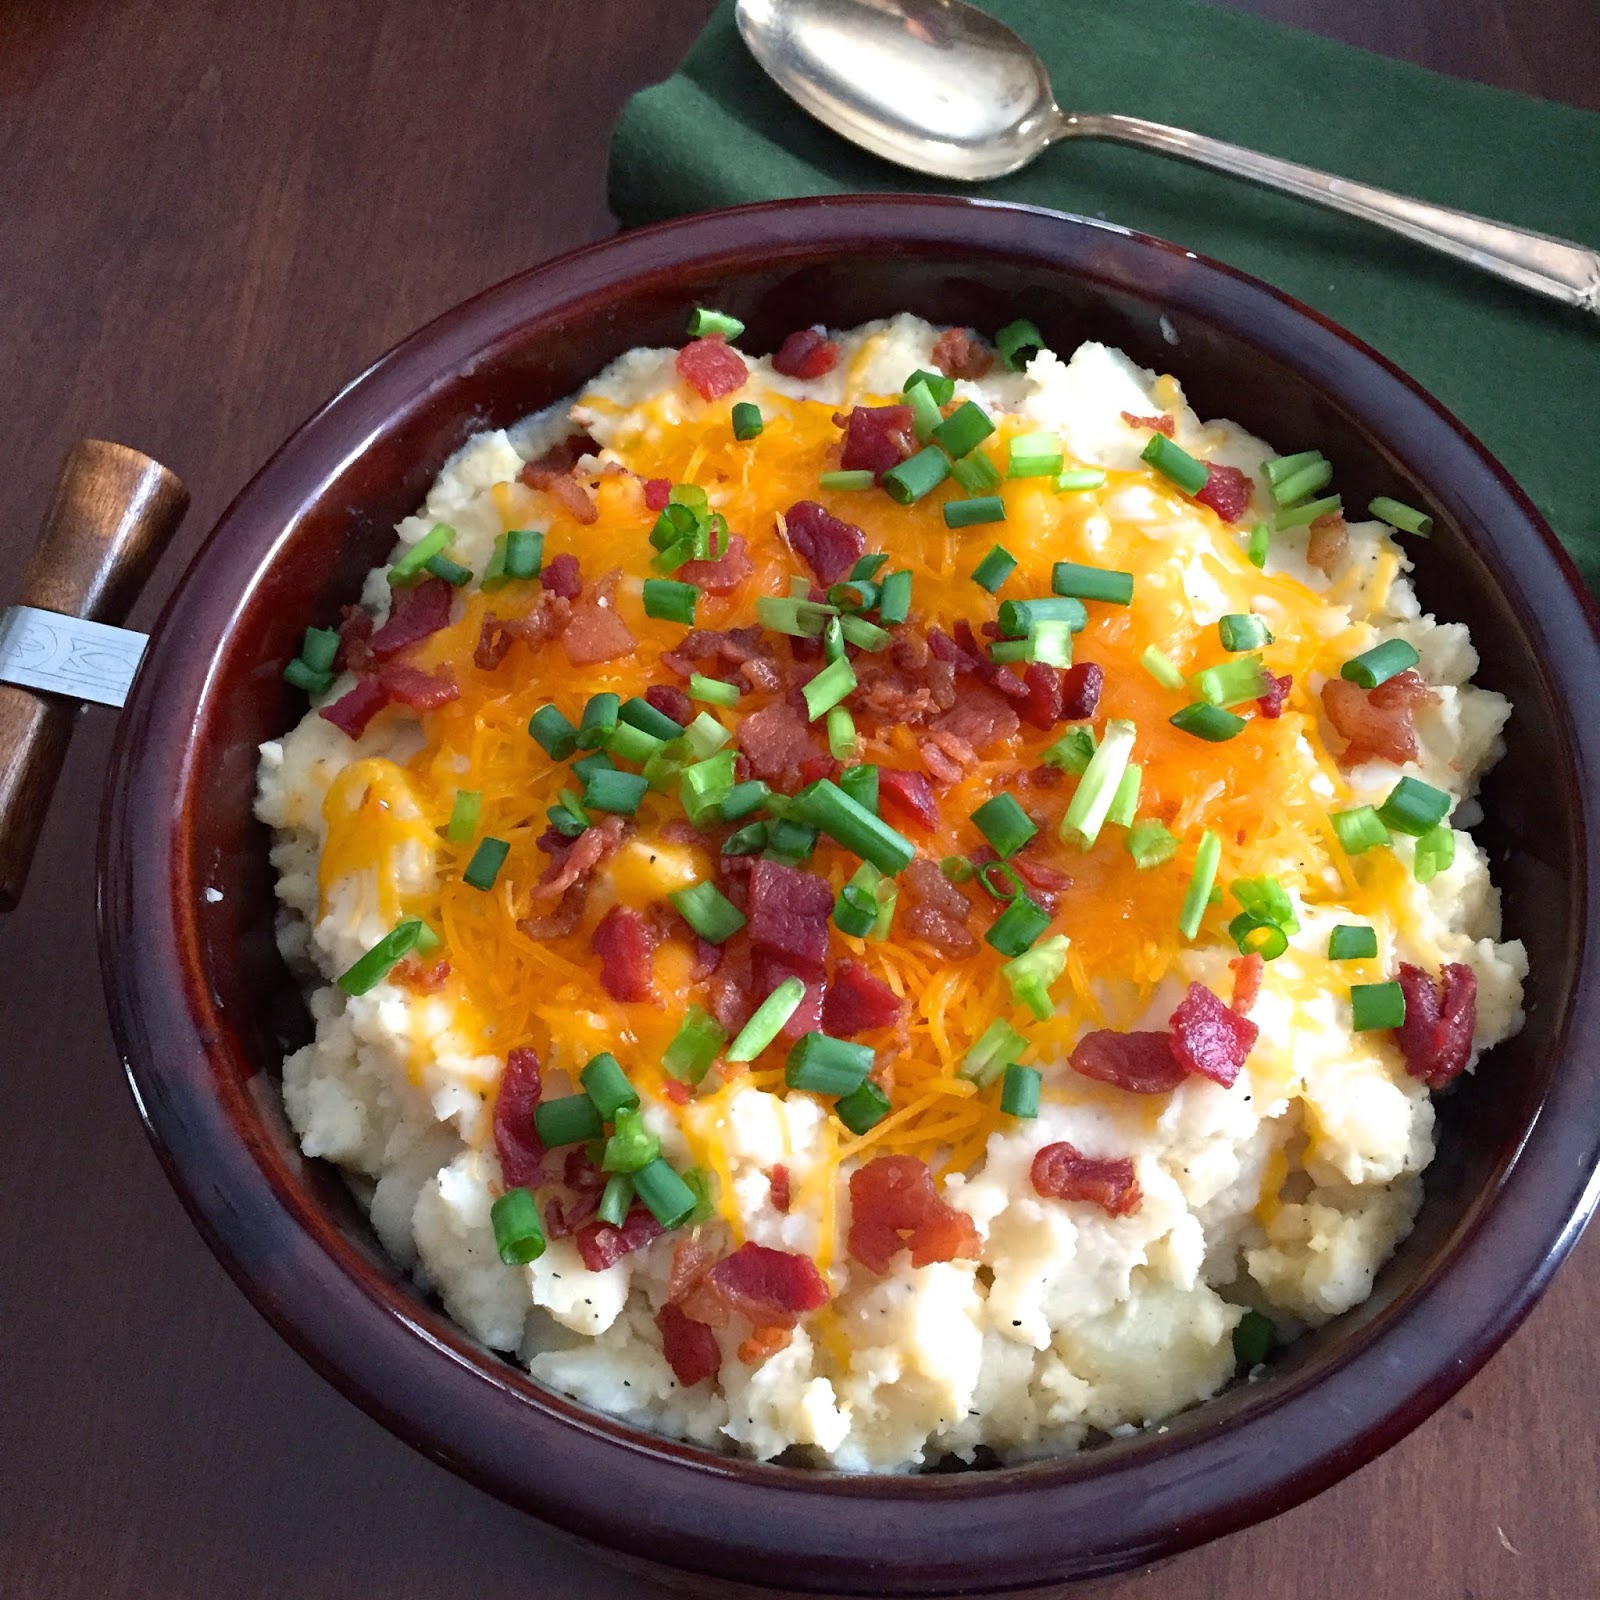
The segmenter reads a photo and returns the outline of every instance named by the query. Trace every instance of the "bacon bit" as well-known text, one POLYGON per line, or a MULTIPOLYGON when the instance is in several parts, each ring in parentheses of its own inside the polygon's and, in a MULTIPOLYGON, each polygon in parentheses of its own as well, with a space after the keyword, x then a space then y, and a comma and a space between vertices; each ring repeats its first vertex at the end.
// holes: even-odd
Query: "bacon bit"
MULTIPOLYGON (((724 949, 724 960, 708 981, 708 1008, 720 1026, 731 1035, 737 1032, 749 1018, 761 997, 753 994, 754 980, 748 944, 741 934, 732 939, 724 949)), ((731 883, 724 881, 724 889, 732 887, 731 883)))
POLYGON ((570 1194, 553 1196, 544 1201, 545 1232, 552 1238, 568 1238, 592 1218, 598 1209, 607 1177, 590 1163, 582 1146, 567 1151, 560 1179, 570 1194))
POLYGON ((541 585, 545 591, 574 602, 581 595, 582 585, 579 560, 575 554, 563 553, 553 557, 543 565, 540 576, 541 585))
POLYGON ((929 658, 918 669, 906 670, 894 665, 885 665, 866 654, 856 659, 857 688, 852 699, 858 718, 867 717, 889 726, 919 725, 954 706, 956 697, 953 669, 947 663, 929 658))
POLYGON ((509 1052, 496 1095, 492 1122, 496 1151, 506 1188, 534 1188, 547 1181, 544 1171, 546 1151, 536 1131, 533 1115, 543 1093, 540 1061, 534 1050, 520 1047, 509 1052))
POLYGON ((926 1164, 908 1155, 887 1155, 873 1158, 850 1176, 851 1220, 847 1240, 848 1255, 874 1272, 885 1273, 900 1250, 910 1248, 912 1267, 957 1259, 977 1259, 981 1242, 971 1216, 948 1205, 938 1193, 926 1164))
POLYGON ((749 868, 747 898, 748 936, 753 949, 784 958, 802 969, 802 973, 820 978, 828 947, 828 919, 833 907, 833 891, 820 876, 777 862, 757 858, 749 868))
POLYGON ((779 778, 787 771, 797 771, 805 761, 819 754, 805 716, 786 701, 778 701, 744 718, 737 727, 735 737, 756 776, 770 781, 779 778))
POLYGON ((924 940, 942 954, 959 957, 972 954, 977 948, 977 942, 966 925, 973 906, 966 896, 946 879, 936 863, 919 856, 908 866, 901 879, 907 898, 905 925, 911 934, 924 940))
POLYGON ((446 667, 437 673, 428 673, 403 663, 389 662, 379 669, 377 680, 389 701, 420 712, 433 710, 459 698, 459 689, 446 667))
POLYGON ((620 816, 608 815, 584 830, 557 856, 553 851, 551 864, 530 894, 535 903, 554 901, 565 893, 567 889, 586 881, 595 866, 618 847, 627 829, 626 821, 620 816))
POLYGON ((880 482, 882 475, 913 454, 917 448, 913 427, 914 415, 910 406, 893 405, 880 407, 854 407, 847 415, 835 414, 833 421, 845 430, 841 459, 841 470, 870 470, 880 482))
POLYGON ((679 581, 689 583, 708 594, 724 595, 733 591, 752 574, 754 565, 747 552, 746 540, 740 535, 730 535, 726 549, 719 558, 686 562, 673 576, 679 581))
POLYGON ((1037 728, 1049 730, 1060 720, 1063 701, 1063 669, 1041 662, 1030 662, 1025 666, 1024 681, 1029 696, 1020 709, 1022 719, 1037 728))
POLYGON ((919 750, 929 773, 933 779, 946 786, 960 781, 964 774, 966 765, 976 759, 970 747, 948 735, 937 735, 919 741, 919 750))
POLYGON ((902 1003, 890 987, 856 961, 844 958, 836 968, 828 987, 822 1010, 822 1030, 833 1037, 850 1037, 868 1030, 893 1026, 900 1018, 902 1003))
POLYGON ((413 585, 394 589, 389 618, 370 636, 370 650, 376 658, 383 661, 449 625, 453 591, 443 579, 429 577, 413 585))
POLYGON ((1257 703, 1264 718, 1274 720, 1281 716, 1292 685, 1292 674, 1272 675, 1272 688, 1258 699, 1257 703))
POLYGON ((713 334, 692 341, 680 349, 675 359, 676 370, 685 382, 707 401, 712 401, 742 388, 748 378, 748 369, 742 356, 728 345, 721 334, 713 334))
POLYGON ((755 998, 762 1000, 780 984, 791 978, 799 978, 806 988, 795 1010, 782 1026, 780 1037, 792 1042, 821 1027, 825 985, 819 967, 807 962, 798 962, 757 950, 752 959, 755 998))
POLYGON ((828 339, 822 329, 813 327, 793 331, 787 335, 779 349, 772 357, 773 368, 780 374, 802 380, 815 380, 836 368, 841 348, 828 339))
POLYGON ((936 368, 945 376, 958 379, 977 380, 988 374, 993 362, 993 353, 989 347, 965 328, 951 328, 941 334, 932 347, 931 358, 936 368))
POLYGON ((1248 1015, 1259 995, 1265 968, 1264 958, 1258 951, 1230 960, 1229 966, 1234 975, 1234 984, 1230 1007, 1233 1012, 1240 1016, 1248 1015))
POLYGON ((1174 1054, 1171 1033, 1151 1031, 1121 1032, 1102 1028, 1086 1034, 1073 1049, 1068 1063, 1079 1074, 1136 1094, 1156 1094, 1174 1091, 1188 1075, 1174 1054))
POLYGON ((563 892, 553 911, 518 919, 517 929, 529 939, 543 940, 569 936, 577 931, 583 920, 587 896, 587 883, 575 883, 563 892))
POLYGON ((788 1214, 791 1203, 791 1183, 789 1170, 785 1164, 775 1164, 769 1175, 770 1202, 777 1212, 788 1214))
POLYGON ((1460 962, 1443 965, 1438 990, 1425 971, 1409 963, 1400 963, 1397 977, 1406 1001, 1405 1021, 1393 1033, 1411 1075, 1422 1079, 1430 1089, 1440 1089, 1455 1079, 1466 1067, 1471 1051, 1476 1019, 1477 978, 1474 969, 1460 962))
POLYGON ((549 495, 577 522, 584 525, 591 525, 597 521, 599 513, 594 491, 571 474, 538 474, 531 464, 524 467, 520 476, 525 483, 549 495))
POLYGON ((552 593, 540 594, 534 610, 523 618, 501 618, 491 611, 485 615, 474 654, 474 665, 483 670, 496 670, 514 643, 519 640, 535 646, 558 636, 566 626, 571 616, 571 605, 568 599, 552 593))
POLYGON ((600 603, 595 597, 576 605, 561 636, 561 646, 572 666, 587 666, 632 656, 637 647, 637 640, 613 606, 600 603))
POLYGON ((1061 787, 1066 780, 1067 774, 1055 767, 1041 765, 1020 773, 1017 780, 1020 786, 1044 789, 1055 789, 1061 787))
POLYGON ((714 974, 721 966, 724 956, 724 952, 722 946, 696 936, 693 947, 694 957, 691 969, 691 980, 702 981, 714 974))
POLYGON ((400 985, 417 994, 433 994, 441 991, 447 982, 451 969, 449 961, 441 959, 428 968, 416 955, 407 955, 390 972, 390 981, 400 985))
POLYGON ((1162 434, 1169 438, 1175 437, 1175 421, 1171 415, 1140 416, 1123 410, 1120 415, 1123 421, 1130 427, 1148 429, 1162 434))
POLYGON ((687 1389, 717 1374, 721 1361, 720 1348, 711 1329, 686 1315, 678 1306, 669 1301, 658 1310, 655 1318, 661 1337, 663 1354, 679 1384, 687 1389))
POLYGON ((543 475, 558 475, 570 473, 584 456, 596 454, 601 447, 593 437, 585 432, 578 432, 566 436, 524 466, 523 473, 530 487, 540 487, 525 474, 543 475))
MULTIPOLYGON (((714 1253, 691 1236, 681 1237, 675 1245, 667 1285, 667 1300, 680 1303, 683 1297, 703 1276, 716 1259, 714 1253)), ((668 1079, 669 1084, 679 1081, 668 1079)))
POLYGON ((1375 758, 1399 765, 1415 759, 1418 753, 1413 718, 1416 707, 1434 702, 1436 695, 1415 670, 1409 668, 1368 692, 1342 678, 1329 678, 1322 687, 1322 703, 1330 723, 1349 743, 1337 760, 1342 767, 1350 767, 1375 758))
POLYGON ((1031 1170, 1033 1188, 1043 1197, 1088 1202, 1098 1205, 1111 1216, 1126 1216, 1137 1210, 1142 1198, 1133 1162, 1128 1158, 1099 1159, 1085 1156, 1069 1143, 1064 1141, 1043 1146, 1035 1155, 1031 1170))
POLYGON ((1249 504, 1252 490, 1249 476, 1239 468, 1223 464, 1211 463, 1206 482, 1192 498, 1198 503, 1213 509, 1224 522, 1234 522, 1243 515, 1249 504))
POLYGON ((1348 545, 1348 527, 1340 512, 1327 512, 1315 518, 1310 525, 1306 559, 1308 563, 1331 577, 1338 566, 1342 564, 1348 545))
POLYGON ((783 519, 786 537, 792 548, 811 568, 820 583, 830 585, 842 580, 865 550, 865 536, 860 528, 833 515, 823 506, 813 501, 803 500, 790 506, 783 519))
MULTIPOLYGON (((930 725, 932 733, 950 735, 980 754, 995 744, 1016 734, 1020 726, 1019 717, 1004 697, 987 684, 966 691, 951 710, 943 714, 930 725)), ((1021 690, 1026 695, 1026 685, 1021 690)))
POLYGON ((1065 669, 1063 684, 1063 701, 1060 715, 1062 720, 1073 721, 1085 720, 1092 717, 1098 708, 1104 685, 1104 669, 1097 663, 1087 662, 1065 669))
POLYGON ((319 708, 318 714, 338 728, 353 740, 359 739, 374 715, 388 703, 388 694, 376 679, 361 679, 344 695, 332 703, 319 708))
POLYGON ((672 1079, 666 1079, 662 1085, 662 1092, 665 1097, 680 1107, 688 1104, 693 1097, 688 1085, 680 1081, 672 1079))
POLYGON ((880 767, 878 780, 880 805, 886 802, 891 810, 930 830, 938 826, 939 810, 932 786, 924 774, 900 769, 880 767))
POLYGON ((1185 996, 1170 1018, 1172 1055, 1183 1069, 1209 1078, 1225 1087, 1231 1087, 1258 1037, 1259 1029, 1253 1022, 1229 1009, 1209 988, 1191 981, 1185 996))
POLYGON ((342 607, 339 631, 340 640, 334 663, 335 671, 348 670, 359 674, 370 667, 374 659, 370 644, 375 625, 371 615, 358 605, 342 607))
POLYGON ((701 1282, 715 1290, 729 1310, 745 1316, 755 1328, 793 1328, 802 1314, 821 1308, 830 1298, 827 1285, 809 1256, 747 1242, 713 1266, 701 1282))
POLYGON ((670 479, 660 478, 651 478, 643 481, 643 493, 645 504, 648 510, 658 513, 666 508, 670 500, 671 491, 673 486, 670 479))
POLYGON ((649 705, 684 728, 694 719, 695 712, 689 697, 683 690, 674 685, 654 685, 647 690, 644 697, 649 705))
POLYGON ((740 1343, 737 1353, 739 1361, 746 1366, 757 1366, 793 1341, 793 1329, 779 1326, 755 1328, 751 1335, 740 1343))
POLYGON ((598 1221, 588 1223, 576 1231, 575 1243, 586 1268, 592 1272, 604 1271, 625 1255, 648 1245, 663 1233, 661 1226, 643 1206, 635 1205, 628 1213, 621 1227, 598 1221))
POLYGON ((601 981, 608 994, 620 1003, 654 1001, 650 959, 660 936, 649 921, 639 910, 616 904, 601 919, 591 936, 591 945, 601 962, 601 981))
POLYGON ((950 665, 958 672, 970 672, 976 670, 982 663, 953 637, 937 627, 929 628, 927 641, 930 652, 936 659, 950 665))
POLYGON ((674 651, 662 653, 661 662, 678 676, 687 679, 697 671, 701 663, 713 663, 724 668, 741 667, 766 655, 767 643, 759 626, 722 631, 700 628, 691 629, 674 651))

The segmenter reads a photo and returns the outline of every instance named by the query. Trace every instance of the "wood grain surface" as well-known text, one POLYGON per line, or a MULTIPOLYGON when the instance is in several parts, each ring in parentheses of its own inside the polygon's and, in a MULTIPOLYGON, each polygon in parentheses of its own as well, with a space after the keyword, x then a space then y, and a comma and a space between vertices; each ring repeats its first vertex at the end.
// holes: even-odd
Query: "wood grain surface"
MULTIPOLYGON (((608 132, 626 95, 670 70, 710 9, 710 0, 501 0, 340 4, 332 0, 15 0, 0 9, 0 433, 12 466, 0 481, 0 601, 16 597, 27 549, 67 446, 86 433, 127 441, 169 463, 193 489, 194 511, 134 619, 146 623, 224 504, 299 420, 395 339, 457 300, 532 262, 611 230, 602 188, 608 132)), ((10 1600, 230 1600, 655 1595, 409 1451, 311 1374, 235 1291, 190 1226, 146 1145, 104 1021, 93 936, 93 841, 114 713, 85 713, 21 911, 0 923, 0 1597, 10 1600)), ((1381 1460, 1288 1515, 1104 1591, 1111 1600, 1292 1596, 1296 1600, 1586 1600, 1600 1593, 1600 1472, 1593 1328, 1600 1319, 1600 1238, 1587 1239, 1513 1343, 1444 1410, 1381 1460)), ((1600 110, 1600 9, 1593 0, 1243 0, 1249 9, 1448 71, 1600 110)))

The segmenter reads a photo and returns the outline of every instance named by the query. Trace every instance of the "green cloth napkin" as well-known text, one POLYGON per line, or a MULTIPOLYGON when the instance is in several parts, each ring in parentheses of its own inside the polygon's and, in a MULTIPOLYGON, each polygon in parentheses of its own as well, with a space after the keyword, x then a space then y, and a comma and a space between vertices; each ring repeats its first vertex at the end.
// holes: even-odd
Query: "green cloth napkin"
MULTIPOLYGON (((941 184, 885 163, 848 144, 796 107, 765 76, 744 48, 726 0, 672 78, 633 97, 614 132, 609 179, 611 207, 626 226, 733 203, 810 194, 892 190, 941 190, 1046 205, 1159 235, 1253 273, 1353 330, 1425 385, 1502 459, 1568 546, 1592 586, 1600 587, 1600 319, 1556 305, 1350 219, 1151 153, 1089 141, 1056 146, 1020 174, 975 188, 941 184)), ((1031 43, 1048 63, 1060 102, 1072 110, 1127 112, 1214 135, 1355 179, 1590 244, 1600 244, 1600 116, 1439 75, 1196 0, 986 0, 985 7, 1031 43)))

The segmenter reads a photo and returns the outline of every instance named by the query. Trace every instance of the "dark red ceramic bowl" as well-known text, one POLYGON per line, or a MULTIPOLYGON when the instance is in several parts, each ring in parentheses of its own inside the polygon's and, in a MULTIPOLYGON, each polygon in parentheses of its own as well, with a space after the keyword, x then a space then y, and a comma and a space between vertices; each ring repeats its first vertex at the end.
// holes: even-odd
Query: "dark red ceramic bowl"
POLYGON ((1153 1560, 1284 1510, 1365 1462, 1418 1423, 1469 1377, 1524 1316, 1594 1206, 1600 1137, 1600 921, 1592 891, 1600 858, 1600 658, 1593 612, 1551 534, 1506 474, 1440 406, 1368 348, 1266 286, 1161 242, 1050 213, 960 200, 878 197, 806 200, 705 215, 621 236, 528 272, 452 311, 384 357, 300 430, 226 512, 161 619, 120 732, 102 839, 100 913, 110 1009, 139 1106, 171 1178, 231 1274, 291 1343, 346 1394, 406 1440, 499 1497, 620 1555, 674 1567, 705 1594, 715 1579, 838 1595, 1021 1595, 1153 1560), (735 1461, 638 1432, 553 1395, 463 1335, 386 1260, 335 1171, 300 1157, 279 1103, 279 1060, 308 1034, 304 1008, 275 951, 267 838, 250 816, 258 742, 285 730, 304 710, 279 677, 307 624, 330 622, 458 444, 564 396, 630 346, 675 343, 696 300, 744 318, 753 351, 813 321, 845 327, 901 309, 982 329, 1030 316, 1058 349, 1092 335, 1179 376, 1201 415, 1224 415, 1283 445, 1317 444, 1335 460, 1349 504, 1383 491, 1435 509, 1436 537, 1411 545, 1426 606, 1471 625, 1485 682, 1514 701, 1507 756, 1482 797, 1507 929, 1529 945, 1528 1025, 1440 1104, 1440 1147, 1419 1221, 1364 1306, 1293 1346, 1262 1383, 1238 1387, 1154 1432, 1028 1468, 891 1478, 850 1477, 735 1461))

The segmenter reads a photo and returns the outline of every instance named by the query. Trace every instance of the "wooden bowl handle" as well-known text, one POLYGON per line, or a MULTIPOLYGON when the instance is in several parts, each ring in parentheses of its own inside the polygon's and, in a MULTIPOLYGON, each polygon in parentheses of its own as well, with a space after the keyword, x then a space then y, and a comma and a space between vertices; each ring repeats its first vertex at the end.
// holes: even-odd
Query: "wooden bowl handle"
MULTIPOLYGON (((24 578, 20 604, 111 625, 123 620, 185 512, 190 498, 182 482, 167 468, 128 446, 100 440, 81 440, 69 453, 24 578)), ((0 911, 17 905, 82 702, 63 695, 0 683, 0 911)))

